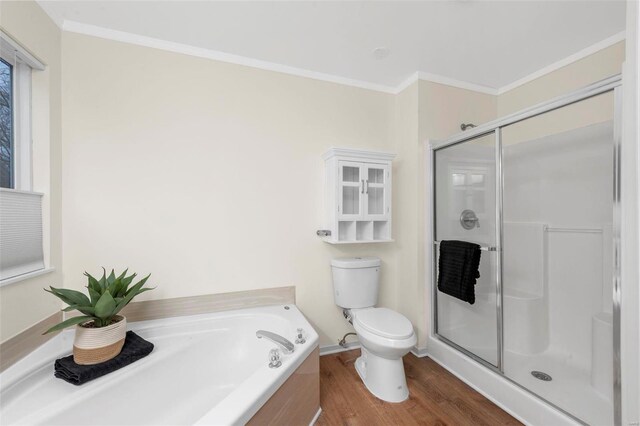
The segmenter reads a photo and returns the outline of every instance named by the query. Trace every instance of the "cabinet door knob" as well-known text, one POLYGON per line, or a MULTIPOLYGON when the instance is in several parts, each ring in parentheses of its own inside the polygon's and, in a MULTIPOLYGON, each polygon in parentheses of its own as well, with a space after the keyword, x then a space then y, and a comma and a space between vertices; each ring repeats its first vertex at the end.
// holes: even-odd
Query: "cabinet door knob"
POLYGON ((365 182, 364 179, 361 182, 361 192, 363 195, 365 190, 364 185, 365 185, 364 182, 365 182))

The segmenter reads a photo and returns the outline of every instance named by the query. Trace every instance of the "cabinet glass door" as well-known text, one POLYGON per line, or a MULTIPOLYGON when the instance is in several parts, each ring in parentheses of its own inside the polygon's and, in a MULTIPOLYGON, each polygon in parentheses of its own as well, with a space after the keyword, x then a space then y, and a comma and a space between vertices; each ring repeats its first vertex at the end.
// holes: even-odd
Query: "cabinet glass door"
POLYGON ((346 162, 341 161, 339 164, 339 180, 340 184, 339 203, 339 218, 343 220, 354 220, 362 217, 362 196, 364 192, 364 179, 362 176, 362 169, 360 163, 346 162))
POLYGON ((390 210, 388 199, 389 179, 389 171, 387 166, 383 165, 367 165, 363 167, 364 173, 365 216, 367 220, 384 220, 388 218, 390 210))

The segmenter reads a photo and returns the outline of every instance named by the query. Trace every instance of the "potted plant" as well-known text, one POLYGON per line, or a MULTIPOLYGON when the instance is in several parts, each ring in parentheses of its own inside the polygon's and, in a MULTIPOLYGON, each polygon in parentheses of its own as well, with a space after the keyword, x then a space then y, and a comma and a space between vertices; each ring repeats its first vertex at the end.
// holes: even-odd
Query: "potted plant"
POLYGON ((88 278, 88 296, 79 291, 68 289, 51 287, 46 291, 56 296, 69 306, 62 311, 67 312, 76 310, 84 315, 71 317, 47 330, 44 334, 63 329, 70 326, 76 326, 76 330, 73 349, 74 360, 77 364, 88 365, 100 363, 113 358, 119 354, 124 344, 126 332, 126 318, 118 314, 134 297, 153 288, 143 288, 150 275, 130 286, 137 274, 126 276, 128 269, 116 277, 113 269, 107 277, 105 268, 102 277, 99 281, 85 271, 84 275, 88 278))

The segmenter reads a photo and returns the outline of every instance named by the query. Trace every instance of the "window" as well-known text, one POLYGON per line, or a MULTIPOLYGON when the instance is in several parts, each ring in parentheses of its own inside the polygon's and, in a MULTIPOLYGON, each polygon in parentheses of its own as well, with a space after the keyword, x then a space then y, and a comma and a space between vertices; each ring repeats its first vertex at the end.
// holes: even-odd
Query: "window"
POLYGON ((29 275, 45 271, 43 248, 42 202, 43 193, 33 192, 31 173, 31 83, 33 70, 44 70, 44 65, 5 33, 0 29, 0 286, 12 283, 29 275))
POLYGON ((13 66, 5 60, 0 58, 0 187, 7 188, 14 188, 13 169, 14 150, 13 133, 13 66))
POLYGON ((26 51, 7 42, 3 33, 2 33, 0 52, 0 188, 8 188, 28 191, 32 190, 31 171, 31 78, 33 69, 44 69, 39 67, 40 62, 34 62, 26 51))

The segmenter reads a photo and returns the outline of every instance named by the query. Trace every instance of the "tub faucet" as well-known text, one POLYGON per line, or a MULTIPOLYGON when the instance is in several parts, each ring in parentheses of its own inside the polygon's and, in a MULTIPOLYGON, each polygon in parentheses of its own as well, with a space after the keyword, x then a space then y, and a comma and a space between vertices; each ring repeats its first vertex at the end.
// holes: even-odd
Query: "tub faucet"
POLYGON ((289 354, 293 353, 295 348, 294 344, 285 338, 275 333, 269 331, 263 330, 258 330, 256 333, 257 338, 266 338, 281 347, 281 348, 285 354, 289 354))

